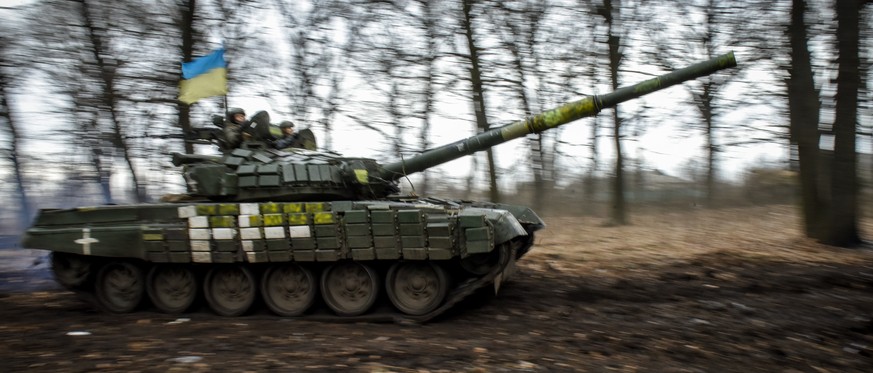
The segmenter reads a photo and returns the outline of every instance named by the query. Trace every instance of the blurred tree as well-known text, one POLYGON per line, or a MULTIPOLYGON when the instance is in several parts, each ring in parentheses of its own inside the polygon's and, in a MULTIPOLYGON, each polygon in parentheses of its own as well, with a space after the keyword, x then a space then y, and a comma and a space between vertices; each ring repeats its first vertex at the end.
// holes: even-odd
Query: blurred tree
POLYGON ((856 145, 859 123, 858 100, 862 85, 862 65, 859 52, 861 15, 865 2, 856 0, 837 0, 834 4, 837 30, 829 29, 836 35, 837 65, 834 123, 831 130, 833 150, 819 148, 822 133, 819 129, 821 103, 819 93, 814 84, 810 48, 807 42, 806 1, 793 0, 791 12, 791 23, 787 30, 791 48, 791 62, 790 75, 787 83, 791 125, 791 137, 798 149, 804 228, 806 235, 827 244, 844 247, 854 246, 861 242, 858 230, 858 199, 857 150, 856 145))
MULTIPOLYGON (((541 22, 550 10, 550 4, 542 0, 498 2, 495 6, 504 13, 497 16, 503 19, 504 32, 500 34, 502 47, 510 52, 510 71, 517 77, 513 78, 506 77, 503 79, 514 85, 513 89, 518 97, 525 117, 543 111, 543 107, 536 102, 537 95, 531 92, 545 93, 542 87, 548 78, 540 65, 545 57, 537 53, 537 44, 546 40, 540 35, 553 30, 543 30, 541 22)), ((554 181, 554 155, 546 145, 545 136, 555 137, 553 132, 532 134, 527 137, 530 154, 530 164, 534 181, 533 208, 543 208, 548 184, 554 181)), ((493 19, 498 12, 491 12, 493 19)), ((498 24, 496 18, 491 23, 498 24)), ((554 44, 560 40, 552 40, 554 44)))
MULTIPOLYGON (((190 62, 193 58, 195 39, 195 31, 194 22, 197 6, 197 0, 182 0, 178 5, 178 11, 173 23, 175 24, 180 32, 180 50, 183 62, 190 62)), ((178 124, 184 135, 192 130, 190 118, 190 106, 180 101, 177 102, 178 124)), ((193 144, 184 140, 184 148, 186 153, 194 153, 193 144)), ((178 81, 182 81, 181 69, 179 69, 178 75, 178 81)))
MULTIPOLYGON (((32 65, 34 80, 46 82, 50 90, 46 96, 64 103, 41 109, 46 113, 65 111, 73 115, 60 115, 57 125, 63 125, 75 132, 63 131, 63 136, 71 136, 73 140, 58 148, 80 156, 73 161, 89 164, 94 171, 83 174, 84 167, 70 167, 78 173, 65 179, 90 175, 99 183, 101 199, 104 203, 116 202, 109 182, 117 157, 122 157, 133 181, 117 184, 131 190, 132 200, 146 200, 151 183, 163 181, 169 162, 166 156, 169 134, 178 135, 179 129, 171 105, 177 105, 176 96, 180 73, 179 64, 181 54, 166 53, 167 47, 180 41, 180 29, 167 14, 176 14, 178 9, 154 4, 124 3, 105 5, 90 1, 46 1, 38 4, 36 12, 27 17, 34 40, 41 45, 39 49, 31 48, 30 53, 40 53, 32 65), (82 152, 76 151, 77 146, 83 148, 82 152)), ((164 192, 165 186, 155 190, 164 192)))
POLYGON ((79 15, 87 33, 88 51, 93 59, 95 70, 101 84, 100 91, 100 107, 108 114, 112 128, 113 140, 116 147, 120 150, 129 170, 131 177, 133 194, 136 202, 145 202, 148 198, 146 194, 144 185, 140 182, 138 172, 134 164, 132 151, 125 137, 119 114, 120 108, 116 89, 118 68, 125 63, 121 56, 110 49, 108 32, 111 28, 111 17, 102 17, 97 14, 97 5, 85 0, 79 0, 79 15))
MULTIPOLYGON (((276 36, 279 31, 272 22, 268 22, 269 14, 275 14, 274 2, 264 1, 239 0, 203 1, 197 2, 195 31, 200 29, 212 43, 195 43, 195 54, 204 55, 220 46, 224 47, 227 66, 228 95, 219 99, 221 108, 226 110, 226 106, 239 107, 249 103, 239 99, 247 97, 264 98, 274 103, 276 107, 287 107, 290 97, 281 84, 277 84, 276 73, 288 57, 277 52, 278 43, 276 36)), ((212 100, 207 99, 196 104, 214 111, 214 106, 209 105, 212 100)), ((250 115, 264 107, 242 107, 250 115)), ((178 70, 178 61, 171 65, 178 70)), ((278 114, 274 112, 270 115, 275 118, 278 114)))
MULTIPOLYGON (((340 94, 342 77, 339 68, 344 65, 340 62, 342 46, 335 36, 344 35, 347 41, 353 38, 332 27, 332 20, 338 15, 348 17, 351 13, 344 10, 342 2, 317 0, 306 6, 301 3, 291 3, 277 0, 276 5, 283 20, 279 39, 289 47, 291 60, 282 77, 280 91, 290 99, 292 115, 305 122, 319 122, 325 129, 325 137, 321 147, 329 150, 333 148, 331 134, 333 117, 338 109, 337 100, 340 94)), ((345 18, 346 24, 354 24, 358 20, 345 18)))
MULTIPOLYGON (((600 116, 595 116, 591 122, 590 142, 589 146, 590 152, 590 168, 584 177, 585 201, 592 204, 595 200, 597 181, 600 169, 599 158, 599 148, 598 144, 600 135, 600 116)), ((597 78, 598 72, 597 63, 589 63, 588 75, 594 80, 597 78)), ((591 94, 597 94, 596 90, 591 94)))
MULTIPOLYGON (((615 106, 612 110, 613 124, 613 142, 615 149, 614 167, 611 188, 611 194, 612 202, 610 212, 610 224, 619 225, 628 224, 628 220, 625 196, 624 156, 622 148, 622 118, 619 113, 619 108, 615 106)), ((619 87, 619 72, 623 58, 620 26, 618 26, 622 7, 620 0, 605 0, 595 6, 595 13, 604 18, 607 28, 607 41, 611 88, 615 92, 619 87)))
POLYGON ((32 209, 26 186, 24 175, 23 157, 21 149, 22 135, 17 126, 17 116, 13 112, 9 98, 12 92, 18 89, 21 82, 15 82, 13 77, 25 75, 20 73, 20 66, 26 65, 24 60, 13 61, 14 55, 11 50, 12 40, 16 33, 8 29, 0 28, 0 125, 8 130, 7 146, 0 148, 0 154, 11 164, 14 186, 19 204, 18 217, 19 226, 14 228, 23 230, 29 223, 32 217, 32 209))
MULTIPOLYGON (((84 41, 84 29, 76 23, 68 24, 68 15, 78 13, 79 2, 43 2, 29 12, 23 13, 21 18, 28 27, 28 35, 20 39, 24 44, 31 47, 22 52, 31 55, 38 52, 31 46, 39 45, 40 58, 36 58, 29 66, 29 74, 34 82, 43 81, 51 83, 44 95, 57 97, 57 105, 40 108, 42 114, 58 116, 59 120, 48 127, 62 126, 66 131, 49 130, 55 132, 50 136, 36 136, 40 141, 64 152, 70 156, 63 169, 69 174, 64 175, 64 184, 77 184, 69 189, 78 190, 80 199, 86 194, 81 186, 92 182, 98 186, 98 200, 103 203, 114 203, 110 180, 112 170, 111 159, 115 147, 107 134, 112 131, 102 129, 99 119, 98 94, 92 89, 98 85, 90 66, 82 61, 81 45, 84 41), (44 27, 31 26, 39 24, 44 27)), ((70 201, 69 196, 49 196, 42 201, 57 199, 70 201)), ((64 153, 46 154, 52 159, 58 159, 64 153)), ((96 202, 85 199, 86 203, 96 202)))
POLYGON ((789 113, 791 141, 798 149, 801 202, 803 211, 804 227, 807 236, 818 238, 822 237, 823 217, 823 205, 819 195, 818 176, 819 164, 819 121, 820 103, 819 94, 815 86, 808 42, 807 27, 805 20, 806 8, 806 0, 792 0, 791 19, 787 31, 790 47, 791 62, 787 82, 787 97, 789 113))
POLYGON ((836 110, 833 128, 834 144, 827 220, 827 231, 822 238, 823 243, 844 247, 855 246, 861 242, 858 232, 858 190, 856 141, 858 121, 858 101, 861 76, 859 72, 860 14, 865 2, 858 0, 836 0, 838 65, 836 101, 836 110))
MULTIPOLYGON (((867 57, 861 61, 863 67, 859 70, 862 72, 862 97, 859 101, 860 105, 859 109, 863 112, 859 115, 861 124, 866 132, 868 137, 868 141, 873 145, 873 5, 870 5, 871 1, 868 1, 862 12, 861 35, 863 42, 862 54, 867 57)), ((867 185, 868 189, 873 187, 873 154, 871 154, 868 163, 868 174, 869 176, 867 185)))
POLYGON ((859 171, 859 187, 860 205, 864 205, 864 196, 873 190, 873 0, 866 0, 862 5, 860 15, 860 62, 859 72, 861 76, 858 104, 858 119, 859 125, 858 129, 859 141, 858 145, 859 151, 859 171), (871 152, 870 156, 864 156, 864 144, 869 141, 871 152), (865 170, 860 167, 864 165, 870 166, 865 170))
MULTIPOLYGON (((433 145, 431 141, 431 131, 437 95, 439 88, 437 84, 438 63, 443 56, 439 46, 445 44, 446 34, 445 30, 440 27, 441 6, 446 4, 430 0, 418 0, 419 7, 423 10, 415 18, 423 29, 424 33, 424 45, 422 62, 425 70, 421 79, 423 85, 421 97, 423 103, 419 115, 422 122, 419 139, 421 149, 428 149, 433 145)), ((423 195, 428 195, 430 187, 430 175, 432 171, 426 170, 422 173, 422 183, 418 191, 423 195)))
MULTIPOLYGON (((476 120, 477 132, 481 132, 491 129, 486 111, 487 106, 485 100, 485 88, 483 82, 483 74, 481 70, 480 50, 476 43, 476 37, 474 34, 474 24, 473 7, 475 0, 462 0, 462 26, 467 46, 469 67, 468 71, 470 77, 472 97, 471 99, 473 106, 476 120)), ((489 180, 489 199, 493 202, 500 202, 500 195, 497 182, 497 175, 495 158, 493 149, 488 148, 486 152, 489 180)))
POLYGON ((414 96, 417 57, 408 46, 413 37, 405 31, 410 22, 409 14, 389 3, 375 4, 356 16, 361 23, 355 43, 349 45, 350 61, 355 71, 365 83, 368 95, 357 98, 356 104, 364 106, 365 115, 355 114, 346 114, 361 126, 376 131, 390 147, 390 154, 399 159, 407 150, 412 150, 405 138, 407 131, 412 125, 413 108, 409 99, 414 96))
MULTIPOLYGON (((668 71, 696 60, 712 58, 729 50, 745 47, 742 56, 745 65, 765 58, 774 51, 759 40, 777 32, 771 24, 763 25, 754 18, 766 13, 768 2, 746 1, 729 3, 710 0, 688 0, 679 2, 670 1, 650 3, 646 11, 664 16, 651 24, 651 51, 647 57, 668 71), (676 25, 677 18, 680 24, 676 25)), ((751 90, 740 102, 727 99, 726 90, 741 77, 740 69, 699 78, 684 85, 692 97, 692 102, 702 120, 688 123, 689 127, 701 129, 704 137, 704 150, 707 161, 707 173, 705 183, 707 205, 712 206, 717 197, 720 155, 729 145, 743 145, 756 137, 746 133, 742 136, 743 140, 732 143, 728 140, 730 132, 753 131, 745 126, 729 128, 722 119, 723 113, 734 111, 742 107, 750 108, 759 100, 751 90)))

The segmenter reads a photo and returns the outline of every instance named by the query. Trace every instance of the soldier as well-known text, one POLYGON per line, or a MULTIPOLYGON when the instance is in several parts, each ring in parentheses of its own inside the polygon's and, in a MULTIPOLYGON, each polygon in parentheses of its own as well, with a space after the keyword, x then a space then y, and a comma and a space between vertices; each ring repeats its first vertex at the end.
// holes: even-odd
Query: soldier
POLYGON ((291 147, 298 148, 303 148, 303 143, 300 138, 299 134, 295 134, 295 126, 293 122, 289 121, 282 121, 279 126, 283 136, 274 143, 274 147, 277 149, 283 149, 291 147))
POLYGON ((236 148, 241 144, 243 140, 248 140, 251 135, 244 131, 249 124, 246 120, 245 110, 238 108, 229 108, 226 115, 227 121, 224 127, 224 133, 226 142, 229 148, 236 148))

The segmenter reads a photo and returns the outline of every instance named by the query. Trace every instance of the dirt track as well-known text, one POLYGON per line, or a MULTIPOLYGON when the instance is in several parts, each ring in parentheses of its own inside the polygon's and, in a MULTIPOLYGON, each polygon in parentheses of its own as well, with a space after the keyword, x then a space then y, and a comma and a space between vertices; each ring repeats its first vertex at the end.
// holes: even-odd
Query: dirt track
MULTIPOLYGON (((484 294, 438 322, 417 326, 386 324, 331 324, 280 319, 262 311, 240 318, 222 318, 203 311, 176 317, 148 311, 125 315, 101 315, 75 296, 54 286, 44 263, 31 267, 38 254, 20 250, 0 250, 0 372, 31 371, 243 371, 342 370, 371 372, 462 371, 720 372, 869 372, 873 366, 873 249, 833 249, 800 238, 793 208, 779 206, 731 210, 666 212, 633 216, 633 226, 606 228, 595 218, 546 218, 549 225, 530 254, 519 263, 519 271, 495 298, 484 294), (77 337, 69 332, 88 332, 77 337)), ((866 238, 873 237, 873 224, 863 226, 866 238)))

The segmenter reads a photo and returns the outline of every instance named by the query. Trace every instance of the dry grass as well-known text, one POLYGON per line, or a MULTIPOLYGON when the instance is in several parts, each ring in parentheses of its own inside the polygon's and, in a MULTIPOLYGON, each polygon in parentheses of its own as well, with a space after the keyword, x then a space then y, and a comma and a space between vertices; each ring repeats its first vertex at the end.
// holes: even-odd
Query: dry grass
MULTIPOLYGON (((760 258, 774 261, 836 263, 852 263, 873 257, 869 249, 843 249, 820 244, 803 236, 800 218, 796 207, 784 205, 718 209, 694 209, 650 212, 633 215, 629 226, 605 226, 603 218, 587 217, 546 217, 547 228, 539 234, 530 259, 562 260, 563 265, 605 269, 669 263, 689 260, 700 255, 719 252, 747 258, 760 258)), ((873 237, 873 220, 867 219, 859 226, 863 237, 873 237)))

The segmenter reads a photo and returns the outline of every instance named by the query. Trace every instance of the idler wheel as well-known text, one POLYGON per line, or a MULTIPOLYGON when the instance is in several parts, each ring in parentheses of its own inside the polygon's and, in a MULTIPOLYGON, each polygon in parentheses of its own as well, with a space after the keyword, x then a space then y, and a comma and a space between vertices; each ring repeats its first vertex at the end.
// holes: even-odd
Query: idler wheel
POLYGON ((328 306, 337 314, 341 316, 355 316, 363 314, 370 309, 375 302, 378 295, 380 284, 377 272, 367 265, 355 262, 339 262, 328 267, 322 274, 320 286, 323 298, 328 306))
POLYGON ((176 314, 181 313, 187 310, 195 300, 197 293, 198 285, 196 277, 192 271, 187 267, 176 265, 155 265, 150 271, 147 277, 147 293, 152 302, 157 308, 163 312, 171 314, 176 314))
POLYGON ((144 292, 144 280, 142 270, 137 266, 128 262, 109 262, 102 267, 97 274, 95 286, 95 292, 96 298, 101 306, 107 311, 115 313, 126 313, 135 310, 142 300, 144 292))
POLYGON ((73 289, 83 286, 88 279, 91 272, 91 261, 86 257, 78 255, 59 252, 53 252, 51 256, 51 267, 57 282, 66 288, 73 289))
POLYGON ((396 308, 407 315, 423 315, 432 311, 442 304, 448 292, 449 284, 447 272, 439 265, 431 262, 421 261, 407 261, 396 263, 389 269, 386 280, 387 293, 389 298, 396 308))
POLYGON ((251 306, 256 296, 257 286, 253 275, 249 269, 243 266, 232 265, 215 267, 209 270, 204 281, 204 291, 207 302, 212 310, 217 314, 223 316, 238 316, 244 314, 251 306))
POLYGON ((265 273, 261 280, 261 293, 266 304, 271 311, 281 316, 298 316, 304 313, 314 303, 317 287, 315 279, 311 271, 294 263, 272 265, 265 273))

